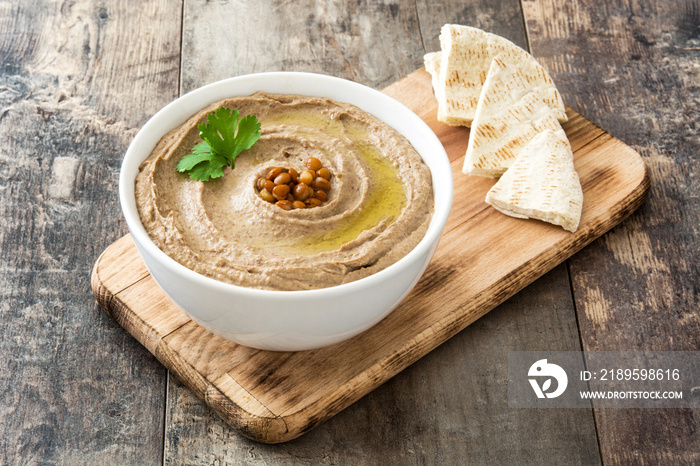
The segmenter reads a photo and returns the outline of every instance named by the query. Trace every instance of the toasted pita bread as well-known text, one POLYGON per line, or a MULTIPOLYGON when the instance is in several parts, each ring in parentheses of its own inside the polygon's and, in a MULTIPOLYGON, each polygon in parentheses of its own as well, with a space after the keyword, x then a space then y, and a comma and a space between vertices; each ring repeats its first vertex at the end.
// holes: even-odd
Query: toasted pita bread
POLYGON ((480 95, 470 133, 463 169, 465 174, 493 177, 501 176, 512 164, 522 149, 541 132, 548 128, 554 131, 562 129, 553 111, 529 86, 519 69, 505 64, 499 57, 493 59, 480 95))
POLYGON ((436 98, 441 99, 437 96, 437 92, 439 88, 438 82, 439 76, 439 70, 441 58, 441 51, 428 53, 424 55, 424 65, 426 70, 431 76, 431 80, 433 89, 436 94, 436 98))
POLYGON ((528 144, 512 165, 486 195, 486 202, 507 215, 519 218, 533 218, 561 226, 566 230, 573 232, 578 228, 582 209, 583 195, 579 179, 574 167, 572 151, 567 138, 563 130, 554 131, 547 129, 541 133, 528 144))
POLYGON ((506 39, 479 29, 461 25, 445 24, 440 33, 441 50, 438 81, 435 93, 438 98, 438 120, 447 124, 470 126, 473 120, 480 93, 493 58, 498 55, 508 65, 520 70, 524 79, 537 94, 554 110, 556 117, 562 121, 567 121, 562 99, 548 73, 530 54, 506 39))

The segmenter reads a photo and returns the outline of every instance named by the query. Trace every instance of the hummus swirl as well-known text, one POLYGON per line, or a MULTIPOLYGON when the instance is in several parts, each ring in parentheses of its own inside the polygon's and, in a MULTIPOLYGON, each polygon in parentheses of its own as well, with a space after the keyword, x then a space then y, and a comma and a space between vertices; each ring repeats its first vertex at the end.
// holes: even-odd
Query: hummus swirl
POLYGON ((201 274, 228 283, 253 288, 277 290, 298 290, 322 288, 353 281, 377 272, 396 262, 416 246, 424 236, 433 213, 433 195, 430 172, 419 155, 406 139, 380 120, 354 106, 321 98, 257 93, 250 96, 229 99, 209 105, 162 138, 142 165, 136 179, 136 201, 142 223, 155 244, 176 261, 201 274), (225 176, 203 183, 176 171, 176 165, 200 140, 196 125, 204 121, 207 114, 222 106, 239 109, 241 115, 255 114, 260 121, 262 134, 256 145, 236 157, 234 169, 225 168, 225 176), (327 202, 318 207, 286 211, 260 198, 255 188, 256 180, 276 166, 302 171, 308 157, 317 157, 333 174, 327 202))

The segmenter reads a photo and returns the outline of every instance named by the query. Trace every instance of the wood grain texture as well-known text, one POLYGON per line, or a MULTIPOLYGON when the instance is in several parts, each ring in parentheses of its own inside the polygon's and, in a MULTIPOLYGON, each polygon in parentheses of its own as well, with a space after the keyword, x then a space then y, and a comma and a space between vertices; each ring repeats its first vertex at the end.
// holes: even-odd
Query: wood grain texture
POLYGON ((272 0, 241 2, 211 2, 204 0, 184 0, 184 11, 182 91, 186 92, 209 82, 236 75, 267 71, 304 71, 324 73, 349 79, 379 88, 386 86, 421 66, 423 49, 415 34, 419 26, 412 2, 354 0, 341 2, 289 1, 272 0), (219 33, 223 30, 235 31, 233 35, 219 33))
POLYGON ((169 386, 177 405, 170 408, 172 413, 187 413, 189 417, 171 416, 168 420, 169 428, 180 435, 168 435, 168 450, 180 453, 166 458, 175 465, 186 459, 187 464, 237 463, 260 464, 452 464, 456 462, 474 464, 540 462, 544 457, 553 464, 599 464, 598 449, 591 410, 515 410, 508 408, 506 371, 500 369, 507 361, 507 351, 541 349, 540 341, 530 338, 531 334, 552 335, 551 349, 578 350, 578 341, 555 336, 577 331, 568 306, 560 300, 558 290, 569 283, 563 265, 527 287, 529 293, 521 292, 372 392, 311 431, 289 442, 273 445, 260 444, 242 437, 178 381, 174 379, 169 386))
POLYGON ((479 28, 506 38, 526 50, 529 50, 527 35, 520 3, 508 0, 492 1, 485 0, 475 1, 452 0, 438 1, 423 0, 414 2, 419 19, 421 38, 426 52, 440 51, 439 35, 441 27, 446 23, 467 25, 479 28))
POLYGON ((177 82, 179 47, 179 11, 168 10, 166 1, 121 2, 46 1, 0 2, 0 265, 0 353, 4 362, 0 382, 0 464, 77 464, 156 463, 162 460, 163 412, 166 379, 163 367, 96 306, 89 288, 88 269, 102 250, 125 232, 116 196, 119 163, 125 148, 146 117, 177 95, 170 82, 177 82), (141 32, 155 28, 159 34, 141 32), (140 37, 134 45, 129 38, 140 37))
MULTIPOLYGON (((599 461, 592 414, 584 410, 510 410, 503 402, 506 349, 578 349, 577 310, 586 349, 697 348, 698 209, 698 1, 629 1, 589 2, 524 1, 535 56, 551 70, 568 104, 631 145, 644 156, 654 181, 649 201, 635 215, 395 377, 318 428, 293 441, 273 447, 242 438, 185 387, 167 375, 160 364, 94 304, 87 272, 100 251, 126 232, 115 193, 120 159, 132 137, 149 116, 183 91, 226 76, 279 69, 314 71, 337 75, 382 88, 422 65, 423 52, 436 50, 439 27, 448 22, 481 27, 528 46, 519 0, 361 1, 330 2, 250 1, 26 0, 0 3, 0 353, 6 362, 0 384, 0 464, 189 464, 242 463, 411 464, 467 462, 589 464, 599 461), (571 269, 576 311, 567 273, 571 269)), ((604 460, 609 463, 698 463, 698 414, 686 410, 608 412, 596 412, 604 460)))
MULTIPOLYGON (((485 205, 483 199, 494 180, 461 175, 463 159, 461 144, 442 142, 452 161, 456 198, 460 200, 450 214, 440 245, 427 272, 405 301, 379 324, 355 338, 318 350, 290 353, 262 351, 237 345, 211 334, 186 318, 164 295, 152 279, 136 270, 132 281, 124 279, 136 268, 124 267, 123 262, 133 262, 129 236, 121 239, 102 255, 94 269, 96 295, 112 315, 202 399, 245 436, 264 443, 276 443, 290 440, 308 431, 379 386, 612 227, 641 205, 650 184, 645 167, 637 153, 572 111, 565 127, 570 137, 585 199, 580 226, 575 235, 541 222, 512 219, 485 205), (101 275, 118 282, 119 286, 108 289, 101 275)), ((398 98, 405 94, 422 103, 413 109, 434 119, 437 104, 433 97, 428 73, 419 69, 387 90, 398 98)), ((463 128, 448 128, 448 132, 462 132, 463 128)))
MULTIPOLYGON (((606 2, 595 4, 579 1, 526 0, 523 5, 534 51, 547 66, 567 102, 622 139, 631 143, 643 156, 650 169, 653 186, 648 201, 638 213, 570 261, 572 284, 584 348, 588 350, 657 350, 696 351, 700 346, 699 236, 700 212, 697 195, 700 189, 698 155, 700 148, 697 125, 700 120, 700 43, 699 39, 700 5, 697 1, 660 2, 654 1, 606 2)), ((696 410, 598 410, 595 414, 603 461, 610 464, 675 464, 700 462, 700 413, 696 410)))

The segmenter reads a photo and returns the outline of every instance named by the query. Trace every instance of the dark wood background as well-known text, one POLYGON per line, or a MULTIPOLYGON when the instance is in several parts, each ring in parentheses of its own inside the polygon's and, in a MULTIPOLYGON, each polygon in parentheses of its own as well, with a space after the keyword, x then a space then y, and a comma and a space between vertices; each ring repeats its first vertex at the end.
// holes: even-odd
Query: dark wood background
POLYGON ((322 463, 409 464, 436 463, 667 464, 700 462, 700 411, 687 409, 519 410, 507 408, 507 351, 512 350, 698 350, 700 346, 700 200, 698 123, 700 116, 700 1, 631 0, 511 0, 379 1, 183 0, 28 0, 0 3, 0 357, 0 464, 133 464, 322 463), (179 95, 211 81, 252 72, 287 70, 323 72, 381 88, 422 66, 423 53, 439 49, 438 30, 446 22, 476 26, 504 36, 529 50, 549 69, 567 104, 640 152, 651 171, 652 185, 647 203, 632 217, 363 399, 301 438, 282 445, 259 445, 238 435, 176 380, 153 357, 96 305, 89 286, 90 268, 103 249, 126 232, 117 197, 118 170, 127 145, 149 116, 179 95))

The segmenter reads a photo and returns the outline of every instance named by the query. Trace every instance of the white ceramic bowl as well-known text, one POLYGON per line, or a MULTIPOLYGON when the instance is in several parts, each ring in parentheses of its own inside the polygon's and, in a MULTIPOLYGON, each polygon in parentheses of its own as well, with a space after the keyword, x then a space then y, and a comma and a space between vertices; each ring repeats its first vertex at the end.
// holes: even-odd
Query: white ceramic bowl
POLYGON ((170 298, 193 320, 211 332, 243 345, 269 350, 292 351, 312 349, 336 343, 359 334, 384 318, 411 290, 426 268, 437 246, 452 203, 453 183, 449 160, 438 138, 420 118, 399 102, 376 90, 344 79, 317 74, 293 72, 271 72, 236 77, 209 84, 177 99, 155 114, 138 133, 127 150, 120 172, 119 187, 121 206, 132 237, 152 276, 170 298), (396 263, 368 277, 349 283, 324 289, 296 291, 272 291, 253 289, 227 284, 201 275, 183 266, 168 256, 151 241, 139 218, 135 201, 134 187, 139 165, 150 153, 161 137, 184 122, 192 114, 211 103, 228 97, 249 95, 257 91, 327 97, 336 101, 352 103, 386 122, 409 140, 431 169, 435 201, 435 213, 425 236, 414 249, 396 263))

